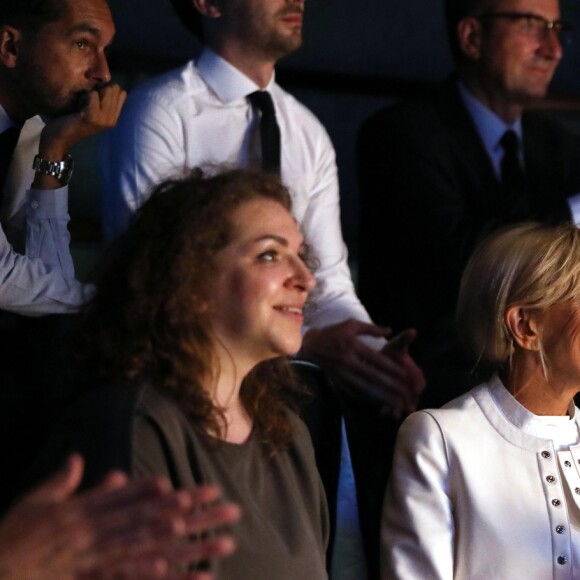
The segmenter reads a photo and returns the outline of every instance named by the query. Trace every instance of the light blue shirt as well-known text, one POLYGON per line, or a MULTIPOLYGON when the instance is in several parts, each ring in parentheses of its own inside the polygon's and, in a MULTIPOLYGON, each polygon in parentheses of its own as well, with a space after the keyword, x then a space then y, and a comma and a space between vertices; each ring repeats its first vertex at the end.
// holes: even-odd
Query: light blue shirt
MULTIPOLYGON (((461 98, 476 127, 485 149, 492 163, 496 177, 500 180, 500 166, 504 151, 500 141, 505 131, 512 129, 518 137, 521 145, 523 141, 521 118, 517 119, 513 124, 507 124, 485 106, 474 96, 468 90, 460 81, 458 87, 461 98)), ((567 199, 574 223, 580 226, 580 193, 567 199)), ((519 154, 521 164, 525 169, 523 146, 520 145, 519 154)))
POLYGON ((505 151, 499 142, 507 130, 513 130, 517 136, 520 143, 519 156, 523 168, 524 162, 521 117, 511 124, 507 124, 494 113, 480 102, 477 98, 473 96, 463 84, 459 81, 458 86, 460 95, 474 123, 493 166, 497 178, 500 179, 500 165, 505 151))
MULTIPOLYGON (((10 224, 6 223, 0 224, 0 309, 31 316, 46 314, 75 312, 92 290, 75 279, 72 259, 69 247, 70 238, 67 226, 69 220, 68 207, 68 191, 66 187, 55 190, 43 190, 29 189, 24 196, 24 203, 10 220, 10 224), (17 252, 6 236, 6 229, 9 224, 10 229, 16 231, 14 223, 20 223, 25 230, 25 247, 22 253, 17 252)), ((0 105, 0 133, 14 124, 0 105)))
POLYGON ((355 480, 346 429, 344 419, 341 419, 341 459, 337 494, 336 525, 336 530, 331 563, 331 576, 333 580, 359 580, 368 576, 362 537, 359 522, 359 516, 355 480))

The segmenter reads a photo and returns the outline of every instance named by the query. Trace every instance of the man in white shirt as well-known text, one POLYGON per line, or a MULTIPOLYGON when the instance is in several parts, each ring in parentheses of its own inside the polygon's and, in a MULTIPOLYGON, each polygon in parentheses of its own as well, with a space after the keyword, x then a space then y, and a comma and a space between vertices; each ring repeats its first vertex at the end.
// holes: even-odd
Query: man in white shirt
POLYGON ((155 183, 196 166, 223 164, 246 167, 259 167, 260 157, 257 133, 260 116, 247 97, 258 90, 271 96, 281 137, 281 177, 293 196, 293 211, 319 264, 317 271, 318 289, 316 304, 309 316, 303 346, 303 355, 314 360, 343 379, 365 391, 371 388, 378 397, 389 403, 400 413, 411 408, 422 385, 422 375, 405 350, 414 336, 411 331, 390 346, 383 347, 388 331, 371 323, 368 314, 356 296, 347 263, 347 254, 341 232, 337 171, 333 146, 325 130, 313 114, 275 83, 274 67, 278 60, 301 46, 304 0, 228 0, 216 3, 205 0, 176 0, 173 5, 191 29, 201 26, 204 48, 199 58, 139 88, 131 94, 117 127, 110 135, 104 175, 104 227, 109 239, 124 231, 131 214, 142 204, 155 183), (373 348, 358 339, 364 335, 375 338, 373 348))
POLYGON ((48 0, 42 1, 20 0, 16 2, 3 2, 0 8, 0 141, 12 132, 20 141, 14 153, 14 144, 3 149, 0 194, 0 309, 27 315, 74 312, 86 297, 87 289, 76 280, 69 250, 67 184, 73 170, 69 150, 78 141, 114 125, 126 95, 117 85, 108 85, 110 75, 104 51, 114 37, 114 26, 106 0, 48 0), (47 120, 46 126, 39 116, 47 120))
MULTIPOLYGON (((264 165, 258 131, 266 115, 253 108, 250 95, 260 91, 262 99, 272 100, 280 135, 280 175, 292 194, 294 214, 319 265, 316 271, 318 285, 314 306, 307 316, 301 356, 314 361, 367 398, 369 394, 386 404, 396 416, 411 410, 423 385, 423 375, 406 351, 415 334, 411 330, 385 346, 386 329, 374 325, 356 295, 350 275, 340 224, 339 192, 334 148, 325 130, 315 116, 275 82, 274 68, 278 60, 301 47, 304 0, 173 0, 173 4, 185 24, 203 40, 204 48, 199 58, 138 88, 130 95, 116 129, 108 135, 108 155, 104 161, 104 227, 109 239, 119 234, 157 182, 197 166, 218 165, 257 168, 264 165), (367 335, 372 346, 359 339, 367 335)), ((383 425, 384 417, 375 422, 369 413, 382 406, 372 402, 348 420, 355 468, 361 484, 359 498, 375 500, 361 515, 377 521, 365 527, 378 555, 378 517, 388 462, 381 450, 386 437, 374 437, 370 423, 383 425)), ((347 412, 354 413, 354 402, 349 401, 347 412)))

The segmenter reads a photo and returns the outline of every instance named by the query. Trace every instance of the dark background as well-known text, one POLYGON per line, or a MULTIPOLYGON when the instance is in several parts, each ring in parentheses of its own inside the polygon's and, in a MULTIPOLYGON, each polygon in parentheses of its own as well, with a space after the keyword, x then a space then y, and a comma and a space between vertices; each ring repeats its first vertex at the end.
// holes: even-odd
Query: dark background
MULTIPOLYGON (((442 1, 431 0, 306 0, 305 41, 301 50, 280 62, 276 75, 279 83, 312 109, 326 127, 336 147, 341 187, 343 230, 352 255, 355 256, 358 225, 358 207, 354 157, 356 134, 362 121, 380 107, 405 97, 429 83, 445 78, 453 66, 446 39, 442 1)), ((182 25, 173 12, 169 0, 109 0, 117 28, 117 35, 110 60, 115 79, 129 90, 147 78, 179 65, 194 56, 199 49, 198 42, 182 25)), ((562 17, 575 25, 579 38, 567 49, 552 86, 552 96, 548 103, 551 113, 573 130, 580 132, 580 70, 580 1, 564 0, 561 4, 562 17)), ((99 214, 99 194, 71 199, 71 212, 79 214, 99 214)))

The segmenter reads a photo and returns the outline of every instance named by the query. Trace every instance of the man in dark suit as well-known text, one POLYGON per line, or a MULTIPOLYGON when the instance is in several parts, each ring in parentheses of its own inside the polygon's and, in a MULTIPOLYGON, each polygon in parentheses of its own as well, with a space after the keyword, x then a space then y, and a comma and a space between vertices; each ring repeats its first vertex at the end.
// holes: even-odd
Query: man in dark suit
POLYGON ((462 269, 480 238, 506 224, 526 220, 557 222, 572 220, 580 186, 579 163, 580 147, 577 139, 538 115, 524 111, 530 104, 543 99, 562 54, 567 27, 560 19, 558 0, 447 0, 446 13, 449 34, 457 65, 457 75, 427 94, 377 113, 364 124, 359 138, 359 169, 361 198, 360 297, 375 321, 401 328, 414 327, 419 331, 415 354, 428 379, 422 406, 438 406, 471 386, 485 376, 485 369, 474 370, 475 361, 469 360, 456 340, 453 317, 462 269))

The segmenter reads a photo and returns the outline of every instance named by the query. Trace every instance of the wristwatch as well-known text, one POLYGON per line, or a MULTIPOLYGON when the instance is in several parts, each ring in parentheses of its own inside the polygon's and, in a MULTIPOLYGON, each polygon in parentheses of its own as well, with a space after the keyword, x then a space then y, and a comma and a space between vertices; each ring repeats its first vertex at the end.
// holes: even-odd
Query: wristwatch
POLYGON ((35 156, 32 167, 36 173, 40 173, 46 175, 53 176, 64 186, 68 184, 72 175, 74 167, 74 162, 70 154, 67 154, 62 161, 55 162, 46 160, 39 155, 35 156))

